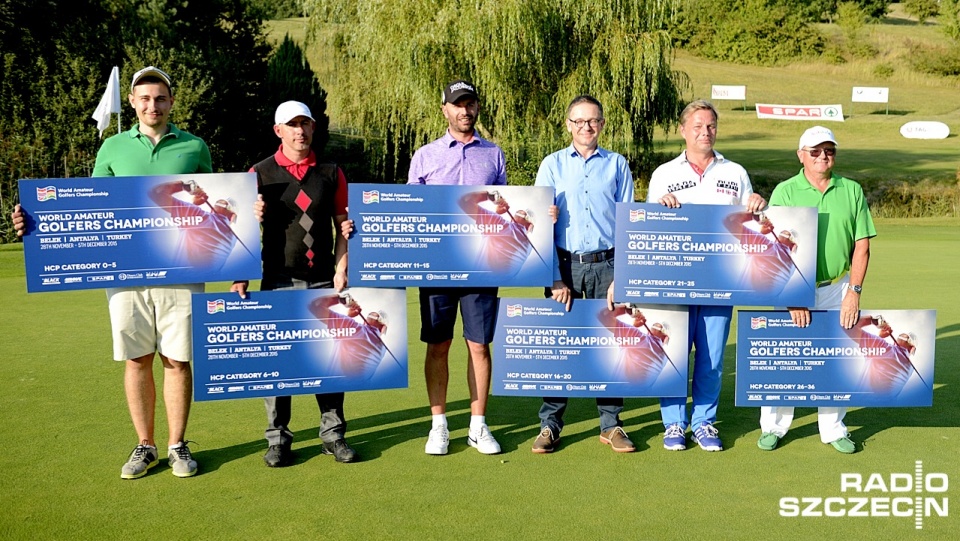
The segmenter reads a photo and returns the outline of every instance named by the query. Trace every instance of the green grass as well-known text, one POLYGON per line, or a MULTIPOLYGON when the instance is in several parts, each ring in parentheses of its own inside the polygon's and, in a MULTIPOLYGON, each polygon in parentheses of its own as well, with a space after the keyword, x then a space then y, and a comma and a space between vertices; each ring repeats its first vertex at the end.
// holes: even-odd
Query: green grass
MULTIPOLYGON (((538 427, 536 399, 492 397, 487 418, 505 453, 485 457, 464 445, 469 414, 463 344, 455 344, 451 365, 450 419, 453 439, 449 457, 424 456, 423 446, 430 423, 422 374, 423 345, 411 339, 410 389, 354 393, 347 396, 348 437, 364 459, 359 464, 341 465, 319 454, 318 415, 312 397, 294 398, 297 463, 287 469, 271 470, 262 464, 264 412, 260 399, 195 403, 188 432, 202 472, 195 479, 175 479, 164 462, 139 481, 121 481, 117 472, 135 443, 121 387, 122 364, 111 361, 108 315, 103 291, 25 294, 22 253, 17 246, 0 246, 0 298, 7 314, 0 335, 0 473, 0 539, 307 539, 580 539, 617 537, 631 539, 956 539, 960 532, 957 516, 928 518, 919 533, 910 518, 779 518, 778 498, 789 496, 839 496, 839 473, 912 473, 914 460, 923 460, 926 472, 947 472, 954 484, 946 495, 957 501, 960 404, 955 395, 960 382, 960 311, 955 284, 960 238, 960 219, 880 221, 863 300, 864 308, 938 309, 934 406, 929 408, 854 409, 846 417, 855 441, 864 442, 864 451, 846 457, 819 443, 813 409, 802 409, 782 448, 770 454, 756 449, 758 409, 733 407, 734 373, 726 370, 718 424, 727 450, 719 453, 663 451, 658 407, 652 399, 627 399, 624 424, 640 451, 620 456, 598 443, 596 411, 590 400, 571 400, 561 451, 543 457, 528 451, 538 427)), ((413 337, 419 327, 413 291, 408 296, 408 323, 413 337)), ((503 296, 536 295, 535 289, 507 289, 503 296)), ((727 367, 733 367, 734 341, 727 347, 727 367)), ((160 407, 158 439, 163 440, 165 421, 160 407)))

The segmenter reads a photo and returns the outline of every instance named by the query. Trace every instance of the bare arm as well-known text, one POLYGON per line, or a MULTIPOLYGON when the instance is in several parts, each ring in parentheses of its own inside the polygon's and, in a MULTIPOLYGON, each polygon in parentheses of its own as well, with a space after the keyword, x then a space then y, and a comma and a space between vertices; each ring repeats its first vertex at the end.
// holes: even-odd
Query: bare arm
MULTIPOLYGON (((347 287, 347 270, 348 266, 347 239, 342 235, 335 235, 335 240, 334 253, 336 268, 334 279, 334 287, 338 292, 347 287)), ((333 219, 335 230, 342 230, 343 224, 347 219, 347 215, 336 215, 333 219)))
MULTIPOLYGON (((870 256, 869 238, 865 238, 856 241, 854 248, 851 262, 850 277, 850 285, 855 286, 863 284, 867 270, 870 256)), ((841 305, 840 316, 840 323, 843 328, 848 329, 852 327, 856 322, 859 316, 859 309, 860 295, 851 289, 846 292, 841 305)))

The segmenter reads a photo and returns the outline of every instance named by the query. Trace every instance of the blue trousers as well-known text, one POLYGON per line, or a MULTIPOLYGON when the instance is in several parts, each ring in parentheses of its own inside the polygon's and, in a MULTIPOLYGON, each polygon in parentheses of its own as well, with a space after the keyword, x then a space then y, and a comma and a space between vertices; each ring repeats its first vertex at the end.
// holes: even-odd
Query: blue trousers
MULTIPOLYGON (((689 306, 689 325, 690 347, 693 352, 693 372, 692 395, 693 401, 692 426, 697 427, 703 422, 715 423, 719 400, 723 367, 723 356, 729 332, 732 315, 732 306, 689 306)), ((670 397, 660 399, 662 419, 665 427, 678 423, 685 430, 689 425, 686 409, 686 397, 670 397)))
MULTIPOLYGON (((605 299, 608 287, 613 280, 613 259, 592 263, 580 263, 561 259, 559 263, 562 281, 570 287, 573 298, 605 299)), ((548 427, 558 436, 563 427, 563 417, 568 401, 568 397, 545 397, 539 412, 542 428, 548 427)), ((622 412, 624 402, 622 398, 597 398, 596 402, 600 420, 600 429, 602 433, 623 424, 618 415, 622 412)), ((549 287, 545 292, 547 297, 552 296, 549 287)))

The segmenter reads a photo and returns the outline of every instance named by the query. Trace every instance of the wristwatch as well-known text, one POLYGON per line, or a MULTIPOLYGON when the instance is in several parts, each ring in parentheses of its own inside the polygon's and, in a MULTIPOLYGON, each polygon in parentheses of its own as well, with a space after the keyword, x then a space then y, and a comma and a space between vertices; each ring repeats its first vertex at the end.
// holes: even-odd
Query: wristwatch
POLYGON ((852 285, 848 284, 848 288, 859 295, 862 291, 862 286, 860 285, 852 285))

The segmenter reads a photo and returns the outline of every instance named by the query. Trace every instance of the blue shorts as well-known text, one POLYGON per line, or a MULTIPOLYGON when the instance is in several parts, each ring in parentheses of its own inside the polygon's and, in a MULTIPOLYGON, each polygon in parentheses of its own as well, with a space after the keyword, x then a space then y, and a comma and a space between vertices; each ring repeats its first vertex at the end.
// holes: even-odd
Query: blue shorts
POLYGON ((421 341, 430 344, 437 344, 452 340, 457 313, 458 303, 462 317, 464 338, 475 343, 490 344, 493 340, 498 304, 498 288, 423 288, 419 289, 421 320, 421 341))

